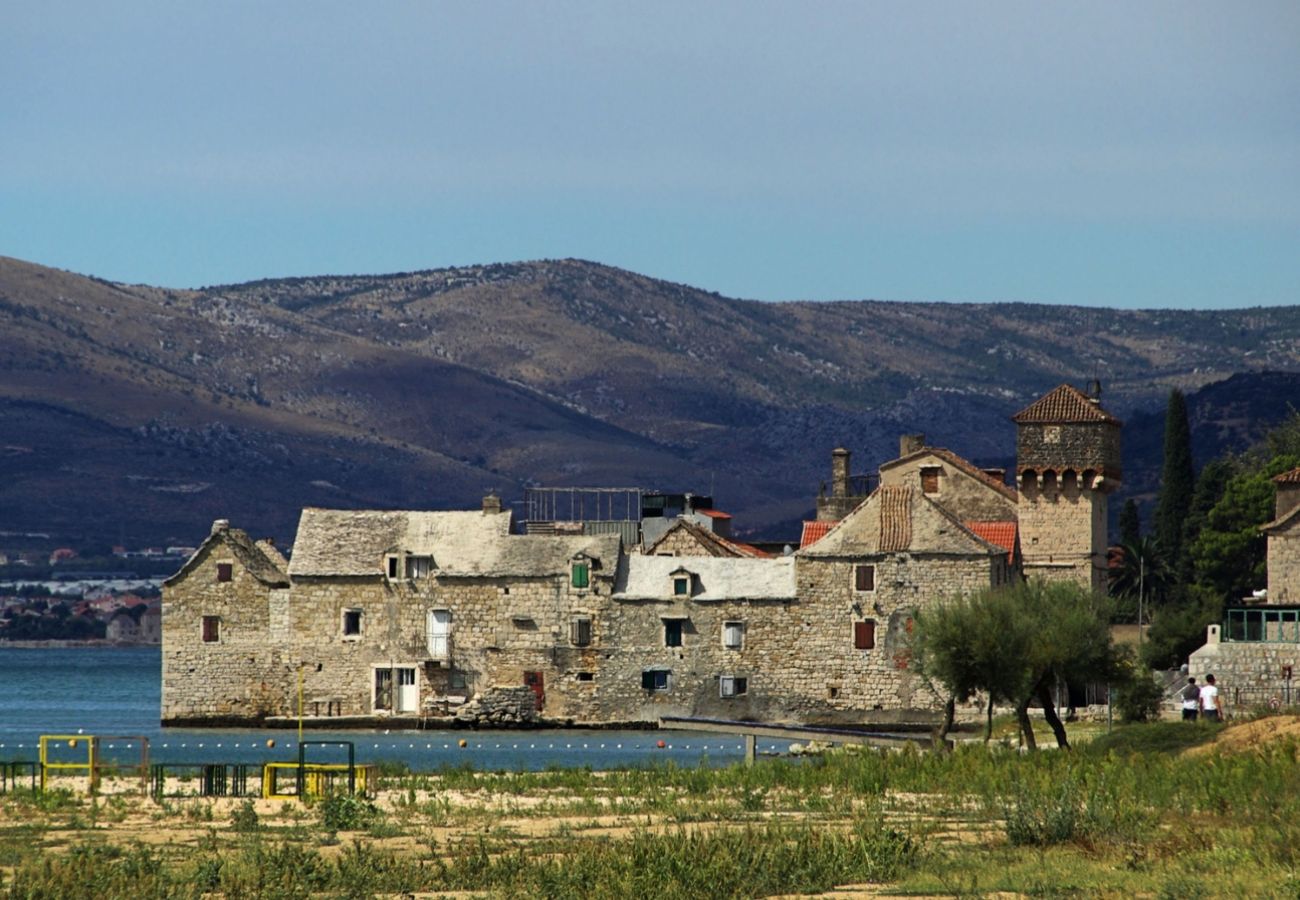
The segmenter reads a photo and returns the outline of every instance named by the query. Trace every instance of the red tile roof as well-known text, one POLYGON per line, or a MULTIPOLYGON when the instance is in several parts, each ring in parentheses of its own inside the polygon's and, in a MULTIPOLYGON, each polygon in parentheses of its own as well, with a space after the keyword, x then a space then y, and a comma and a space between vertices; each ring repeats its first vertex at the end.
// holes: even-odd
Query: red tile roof
POLYGON ((1017 539, 1018 525, 1015 521, 965 521, 965 527, 982 539, 1007 550, 1008 562, 1014 564, 1014 556, 1017 539))
POLYGON ((697 514, 716 519, 731 519, 732 515, 718 510, 708 509, 698 509, 693 511, 697 514))
POLYGON ((1090 423, 1094 422, 1122 424, 1118 419, 1108 413, 1081 391, 1069 384, 1062 384, 1012 417, 1012 421, 1019 423, 1090 423))
POLYGON ((912 490, 910 486, 883 486, 877 489, 879 500, 880 529, 879 552, 895 552, 908 549, 912 539, 911 514, 912 490))
POLYGON ((1275 476, 1272 480, 1276 483, 1281 484, 1300 484, 1300 467, 1293 469, 1275 476))
POLYGON ((815 543, 827 534, 831 528, 838 524, 838 521, 804 521, 800 544, 801 549, 815 543))

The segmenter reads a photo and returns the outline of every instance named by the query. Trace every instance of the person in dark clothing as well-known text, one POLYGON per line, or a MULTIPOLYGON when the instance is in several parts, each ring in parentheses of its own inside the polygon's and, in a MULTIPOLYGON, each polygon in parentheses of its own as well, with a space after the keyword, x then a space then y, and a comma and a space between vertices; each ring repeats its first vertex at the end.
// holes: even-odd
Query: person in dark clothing
POLYGON ((1187 721, 1197 721, 1200 693, 1194 677, 1189 677, 1186 685, 1180 693, 1182 704, 1182 720, 1187 721))

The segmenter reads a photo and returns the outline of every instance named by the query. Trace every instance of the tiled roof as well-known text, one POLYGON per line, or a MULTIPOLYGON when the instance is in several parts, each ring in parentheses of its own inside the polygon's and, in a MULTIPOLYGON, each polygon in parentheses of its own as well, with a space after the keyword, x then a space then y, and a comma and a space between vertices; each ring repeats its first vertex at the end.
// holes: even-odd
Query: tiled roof
POLYGON ((1008 563, 1014 563, 1014 558, 1018 526, 1016 521, 966 521, 962 524, 976 535, 987 542, 1003 548, 1007 551, 1008 563))
POLYGON ((930 454, 940 458, 969 475, 983 482, 996 490, 1008 499, 1014 502, 1018 501, 1018 496, 1016 490, 952 451, 945 448, 931 447, 924 447, 913 453, 880 467, 883 469, 898 462, 918 456, 930 454))
POLYGON ((911 486, 889 486, 879 488, 880 531, 879 552, 894 552, 908 549, 911 543, 912 532, 911 513, 912 490, 911 486))
POLYGON ((719 510, 709 509, 699 509, 694 510, 695 514, 717 519, 732 519, 732 515, 719 510))
POLYGON ((1101 423, 1122 424, 1118 419, 1108 413, 1081 391, 1069 384, 1062 384, 1013 416, 1011 420, 1019 424, 1030 423, 1101 423))
POLYGON ((828 531, 838 523, 837 521, 805 521, 803 524, 800 545, 801 549, 815 543, 826 535, 828 531))
POLYGON ((704 555, 721 557, 728 556, 739 556, 759 558, 766 558, 772 555, 748 544, 728 540, 685 518, 678 518, 665 532, 644 551, 647 555, 653 555, 658 547, 672 534, 680 530, 685 530, 699 542, 704 555))
POLYGON ((225 527, 212 533, 179 570, 165 581, 165 586, 174 583, 194 567, 206 548, 216 542, 224 543, 247 571, 264 584, 274 587, 287 587, 290 581, 278 562, 283 558, 277 553, 272 558, 241 529, 225 527))
POLYGON ((1275 476, 1272 480, 1276 483, 1281 484, 1300 484, 1300 467, 1293 469, 1275 476))

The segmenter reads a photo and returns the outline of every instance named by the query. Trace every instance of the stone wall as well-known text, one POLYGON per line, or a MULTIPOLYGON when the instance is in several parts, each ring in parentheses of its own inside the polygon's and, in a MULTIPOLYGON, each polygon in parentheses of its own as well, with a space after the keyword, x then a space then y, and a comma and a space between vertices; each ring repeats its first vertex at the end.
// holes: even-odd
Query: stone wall
POLYGON ((1029 468, 1038 473, 1048 469, 1058 473, 1068 470, 1079 472, 1091 470, 1117 482, 1121 479, 1120 427, 1116 424, 1097 422, 1093 423, 1025 423, 1017 425, 1017 471, 1022 472, 1029 468))
POLYGON ((1285 527, 1271 531, 1267 537, 1268 603, 1300 603, 1300 518, 1292 519, 1285 527))
POLYGON ((912 459, 886 464, 881 467, 881 486, 904 485, 910 484, 918 491, 923 490, 921 474, 923 468, 939 468, 938 492, 926 495, 962 520, 1004 521, 1016 519, 1017 510, 1015 502, 992 487, 982 479, 974 476, 935 454, 924 454, 912 459))
POLYGON ((1019 527, 1025 576, 1075 581, 1085 587, 1095 590, 1105 589, 1106 563, 1108 494, 1082 486, 1078 479, 1070 478, 1063 483, 1049 480, 1040 486, 1036 478, 1025 478, 1020 488, 1019 527))
POLYGON ((1220 625, 1211 625, 1207 630, 1207 643, 1189 656, 1189 673, 1202 685, 1207 674, 1213 674, 1225 704, 1230 708, 1245 709, 1272 706, 1290 705, 1300 701, 1300 664, 1300 644, 1292 642, 1232 642, 1220 640, 1220 625), (1285 678, 1286 667, 1291 667, 1292 679, 1285 678))
POLYGON ((288 711, 284 705, 293 674, 280 647, 268 640, 268 603, 271 590, 247 571, 221 541, 213 541, 203 548, 179 583, 164 586, 162 602, 162 720, 167 721, 190 719, 256 719, 288 711), (202 641, 202 617, 218 616, 218 634, 215 642, 202 641), (232 578, 226 582, 218 581, 218 564, 231 564, 232 578))

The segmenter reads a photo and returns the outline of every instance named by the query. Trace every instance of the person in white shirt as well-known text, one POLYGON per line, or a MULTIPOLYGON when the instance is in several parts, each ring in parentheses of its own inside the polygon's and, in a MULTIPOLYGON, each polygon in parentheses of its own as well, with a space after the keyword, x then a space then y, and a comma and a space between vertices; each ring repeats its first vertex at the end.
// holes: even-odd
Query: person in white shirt
POLYGON ((1222 700, 1216 684, 1214 675, 1208 674, 1205 679, 1206 683, 1200 688, 1199 697, 1201 712, 1201 716, 1208 721, 1220 721, 1224 718, 1222 700))

